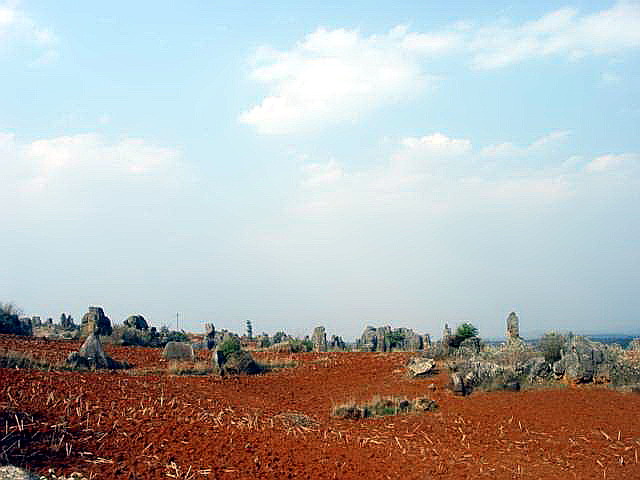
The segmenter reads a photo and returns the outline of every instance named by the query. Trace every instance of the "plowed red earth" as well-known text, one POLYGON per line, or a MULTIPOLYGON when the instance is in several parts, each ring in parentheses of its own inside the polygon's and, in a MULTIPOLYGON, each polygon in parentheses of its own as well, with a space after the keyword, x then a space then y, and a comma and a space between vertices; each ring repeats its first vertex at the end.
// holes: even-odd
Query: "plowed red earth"
MULTIPOLYGON (((296 360, 299 366, 252 377, 179 377, 166 374, 147 375, 148 368, 163 368, 158 349, 119 347, 106 349, 115 359, 128 361, 141 368, 119 373, 73 373, 0 369, 0 451, 12 448, 11 460, 44 472, 49 466, 67 474, 77 470, 98 479, 271 479, 294 478, 319 479, 456 479, 479 478, 502 479, 640 479, 640 395, 599 388, 536 389, 522 392, 476 393, 464 398, 454 397, 443 388, 447 376, 443 373, 427 379, 407 379, 402 368, 410 354, 340 353, 286 355, 296 360), (364 420, 341 420, 330 417, 331 406, 351 400, 369 400, 375 395, 428 396, 440 405, 436 413, 398 415, 364 420), (291 412, 304 413, 316 423, 292 426, 278 415, 291 412), (432 382, 438 387, 433 393, 426 388, 432 382), (19 439, 20 449, 10 446, 19 439)), ((62 358, 79 344, 0 336, 0 346, 25 351, 41 350, 47 358, 62 358)))

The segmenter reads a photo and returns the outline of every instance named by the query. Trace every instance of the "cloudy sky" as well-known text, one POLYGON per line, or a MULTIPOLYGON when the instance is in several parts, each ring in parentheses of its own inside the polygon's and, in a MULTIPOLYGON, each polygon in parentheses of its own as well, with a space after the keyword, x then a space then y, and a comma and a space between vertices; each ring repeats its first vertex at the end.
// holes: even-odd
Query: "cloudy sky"
POLYGON ((351 339, 367 324, 405 326, 439 337, 443 323, 474 322, 485 336, 501 336, 508 311, 519 311, 524 334, 555 328, 585 332, 640 332, 640 2, 521 1, 289 2, 72 2, 0 1, 0 301, 13 301, 28 315, 55 316, 66 310, 78 319, 90 304, 102 305, 113 321, 120 322, 130 313, 143 313, 154 325, 172 324, 178 311, 184 328, 202 332, 205 321, 240 332, 251 318, 255 331, 307 333, 318 324, 351 339))

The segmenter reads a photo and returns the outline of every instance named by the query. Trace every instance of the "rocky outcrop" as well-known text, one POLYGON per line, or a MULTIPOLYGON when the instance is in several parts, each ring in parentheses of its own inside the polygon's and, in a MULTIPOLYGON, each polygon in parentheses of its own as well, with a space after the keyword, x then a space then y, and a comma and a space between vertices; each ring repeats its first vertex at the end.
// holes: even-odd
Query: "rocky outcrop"
POLYGON ((75 369, 119 369, 129 367, 126 364, 115 361, 104 352, 99 337, 96 333, 92 333, 87 338, 78 352, 74 352, 69 355, 66 360, 67 365, 75 369))
POLYGON ((162 353, 162 357, 167 360, 189 361, 193 361, 195 357, 194 351, 192 345, 188 343, 184 342, 168 342, 165 346, 162 353))
POLYGON ((516 312, 510 312, 508 316, 506 321, 507 325, 506 329, 507 339, 520 338, 519 331, 519 318, 516 312))
POLYGON ((207 323, 209 324, 205 324, 205 341, 209 350, 212 350, 216 345, 216 333, 215 326, 212 324, 207 323))
POLYGON ((327 341, 325 327, 319 326, 314 329, 311 339, 311 341, 313 344, 313 352, 327 352, 327 341))
POLYGON ((81 322, 81 335, 88 335, 95 333, 98 335, 112 335, 112 328, 110 319, 105 315, 102 307, 90 306, 88 312, 83 315, 81 322))
POLYGON ((220 375, 256 374, 261 373, 262 370, 260 366, 253 358, 250 353, 244 350, 239 350, 227 354, 217 349, 212 355, 212 360, 211 360, 214 371, 220 375))
POLYGON ((148 324, 145 319, 142 315, 135 314, 130 316, 123 322, 126 327, 144 331, 148 330, 149 328, 148 324))
POLYGON ((69 315, 62 313, 60 317, 60 325, 62 329, 67 330, 75 330, 76 326, 72 317, 69 313, 69 315))
POLYGON ((424 376, 435 373, 436 363, 434 359, 425 357, 411 357, 406 366, 409 376, 414 377, 424 376))
POLYGON ((332 350, 345 350, 346 348, 346 344, 342 338, 341 336, 332 335, 329 342, 328 343, 328 348, 332 350))
POLYGON ((475 356, 481 352, 481 347, 480 338, 476 337, 471 337, 463 340, 455 351, 455 356, 459 358, 471 358, 475 356))
POLYGON ((562 377, 568 383, 576 384, 596 382, 601 383, 608 382, 612 361, 605 345, 580 336, 571 336, 567 341, 561 350, 561 359, 553 364, 553 368, 554 374, 558 377, 562 377))
POLYGON ((634 351, 640 351, 640 338, 635 338, 628 344, 627 349, 627 350, 634 351))
POLYGON ((523 339, 520 337, 519 330, 519 318, 516 312, 510 312, 506 320, 506 335, 507 341, 505 349, 512 351, 523 351, 527 350, 527 346, 523 339))
POLYGON ((378 328, 367 326, 356 343, 357 349, 361 351, 384 352, 395 350, 416 351, 421 351, 429 347, 431 343, 429 335, 422 335, 415 333, 412 329, 404 328, 399 328, 393 329, 389 326, 378 327, 378 328))

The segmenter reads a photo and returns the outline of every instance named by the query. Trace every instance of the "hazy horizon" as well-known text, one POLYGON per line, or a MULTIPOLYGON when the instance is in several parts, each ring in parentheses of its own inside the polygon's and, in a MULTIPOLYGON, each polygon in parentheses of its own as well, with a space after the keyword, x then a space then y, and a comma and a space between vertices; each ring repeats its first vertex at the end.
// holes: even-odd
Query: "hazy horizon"
POLYGON ((61 312, 71 313, 77 323, 89 305, 102 305, 113 323, 139 312, 153 324, 175 326, 176 311, 183 329, 202 333, 206 322, 241 333, 248 318, 256 331, 309 334, 316 325, 349 339, 359 336, 365 325, 407 327, 439 339, 444 323, 472 322, 484 337, 503 337, 507 313, 518 311, 523 335, 555 329, 597 333, 640 333, 640 131, 640 1, 447 2, 277 2, 242 8, 233 2, 108 2, 0 1, 0 213, 0 302, 12 302, 29 315, 58 318, 61 312))

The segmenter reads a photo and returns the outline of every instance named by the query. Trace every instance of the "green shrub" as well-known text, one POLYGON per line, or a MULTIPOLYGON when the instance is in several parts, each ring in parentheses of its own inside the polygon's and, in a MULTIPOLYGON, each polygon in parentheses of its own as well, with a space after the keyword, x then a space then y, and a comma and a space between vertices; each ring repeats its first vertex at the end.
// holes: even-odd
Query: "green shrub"
POLYGON ((218 351, 226 358, 233 353, 241 351, 241 344, 239 338, 230 336, 222 342, 218 348, 218 351))

